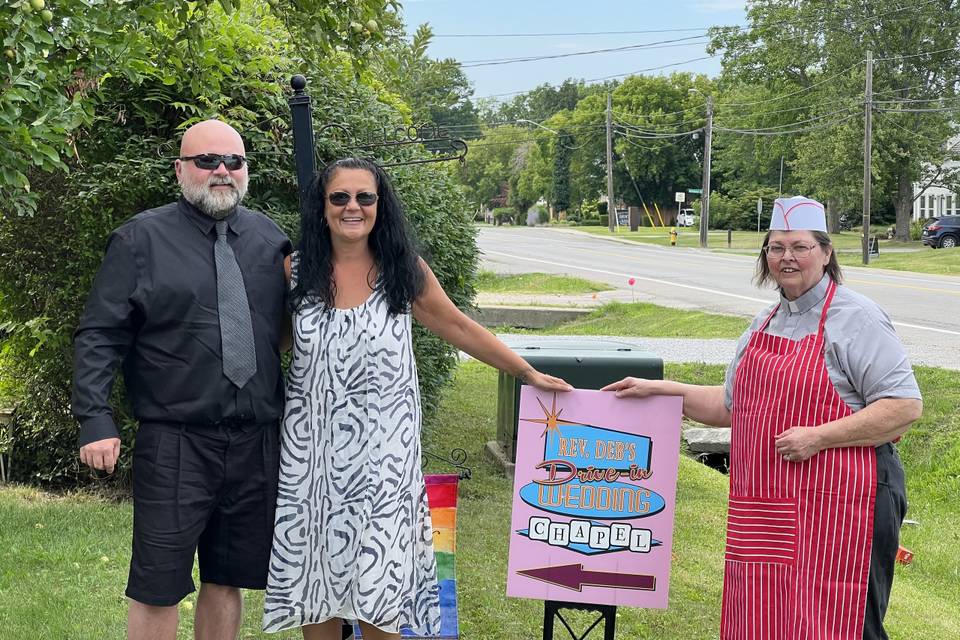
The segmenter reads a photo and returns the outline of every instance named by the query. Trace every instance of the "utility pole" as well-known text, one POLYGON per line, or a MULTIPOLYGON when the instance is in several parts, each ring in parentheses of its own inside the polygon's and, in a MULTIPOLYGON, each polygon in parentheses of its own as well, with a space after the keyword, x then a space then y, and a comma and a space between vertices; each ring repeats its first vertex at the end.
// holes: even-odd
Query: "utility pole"
POLYGON ((863 265, 868 265, 870 258, 870 225, 872 170, 872 87, 873 65, 872 51, 867 51, 866 60, 865 107, 864 166, 863 217, 862 258, 863 265))
POLYGON ((700 247, 706 248, 708 244, 709 212, 711 173, 711 157, 713 114, 713 103, 712 96, 708 95, 706 99, 706 119, 704 147, 703 186, 702 184, 700 230, 699 241, 700 247))
POLYGON ((780 173, 778 191, 778 197, 782 196, 783 169, 784 161, 784 157, 785 156, 781 155, 780 162, 780 173))
POLYGON ((613 180, 613 160, 612 137, 612 97, 610 93, 607 94, 606 119, 606 165, 608 208, 608 225, 609 231, 614 232, 617 226, 617 215, 614 201, 613 180))

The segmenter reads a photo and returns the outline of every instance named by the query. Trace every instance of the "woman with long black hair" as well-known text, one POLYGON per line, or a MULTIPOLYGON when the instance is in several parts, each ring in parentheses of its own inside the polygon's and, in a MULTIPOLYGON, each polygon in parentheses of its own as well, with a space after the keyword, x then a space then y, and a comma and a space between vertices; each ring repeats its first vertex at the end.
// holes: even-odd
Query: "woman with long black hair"
POLYGON ((411 317, 456 347, 545 391, 566 391, 571 387, 560 379, 537 372, 486 330, 468 318, 449 300, 428 265, 419 256, 400 203, 385 172, 371 161, 349 157, 328 165, 315 180, 312 206, 302 221, 301 244, 290 265, 293 324, 293 360, 288 377, 281 445, 281 466, 273 550, 265 604, 264 629, 271 632, 300 626, 306 640, 340 640, 341 619, 359 621, 364 639, 397 639, 404 626, 424 636, 439 633, 439 603, 430 519, 420 462, 420 397, 412 348, 411 317))

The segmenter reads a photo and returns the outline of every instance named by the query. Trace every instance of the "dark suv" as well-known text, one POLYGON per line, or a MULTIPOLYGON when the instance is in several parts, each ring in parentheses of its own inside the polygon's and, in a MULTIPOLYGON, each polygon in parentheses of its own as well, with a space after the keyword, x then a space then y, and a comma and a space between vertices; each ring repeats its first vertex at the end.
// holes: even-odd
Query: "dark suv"
POLYGON ((949 215, 928 222, 923 229, 921 239, 923 244, 936 248, 953 248, 960 245, 960 215, 949 215))

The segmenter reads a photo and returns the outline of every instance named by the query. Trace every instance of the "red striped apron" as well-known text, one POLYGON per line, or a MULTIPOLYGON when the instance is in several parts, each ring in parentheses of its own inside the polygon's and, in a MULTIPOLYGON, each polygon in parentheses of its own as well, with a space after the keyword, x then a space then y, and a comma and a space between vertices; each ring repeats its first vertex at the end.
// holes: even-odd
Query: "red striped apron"
POLYGON ((861 640, 872 539, 876 478, 876 455, 874 447, 828 448, 804 462, 787 462, 776 452, 774 436, 793 426, 816 426, 852 414, 829 379, 824 360, 824 322, 837 285, 830 282, 817 332, 797 341, 764 333, 777 308, 752 335, 735 373, 731 419, 730 490, 721 628, 722 640, 861 640))

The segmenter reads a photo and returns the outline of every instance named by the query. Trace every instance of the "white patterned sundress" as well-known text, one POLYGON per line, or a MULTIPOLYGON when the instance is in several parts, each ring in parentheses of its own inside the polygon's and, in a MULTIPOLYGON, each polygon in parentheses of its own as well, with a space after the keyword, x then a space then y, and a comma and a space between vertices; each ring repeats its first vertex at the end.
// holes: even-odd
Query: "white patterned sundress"
POLYGON ((364 621, 393 634, 405 626, 424 636, 439 634, 440 614, 431 522, 421 467, 421 410, 416 367, 413 355, 410 314, 390 315, 383 290, 378 286, 364 303, 352 309, 328 309, 320 303, 304 307, 294 315, 294 355, 286 383, 286 401, 282 430, 278 502, 263 621, 264 631, 277 631, 325 621, 334 617, 364 621))

